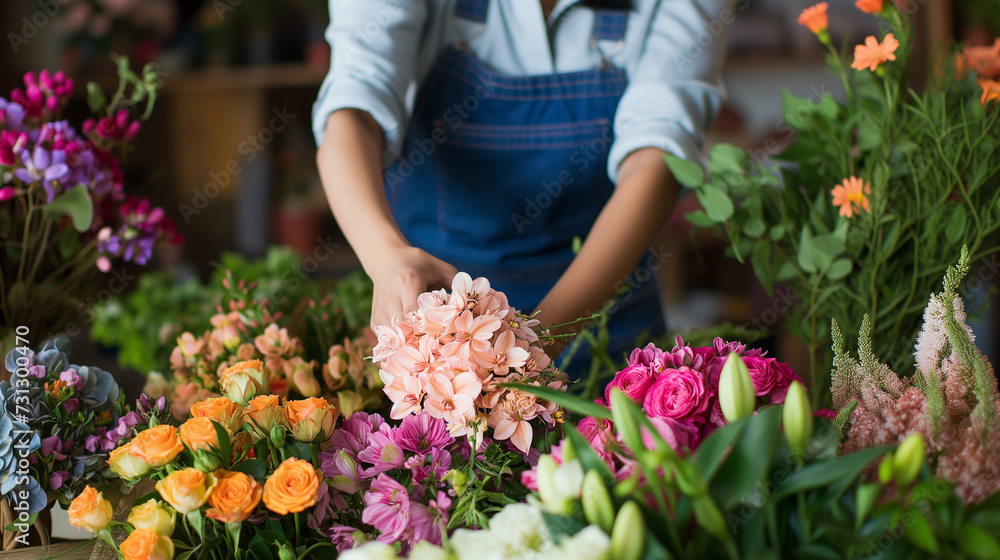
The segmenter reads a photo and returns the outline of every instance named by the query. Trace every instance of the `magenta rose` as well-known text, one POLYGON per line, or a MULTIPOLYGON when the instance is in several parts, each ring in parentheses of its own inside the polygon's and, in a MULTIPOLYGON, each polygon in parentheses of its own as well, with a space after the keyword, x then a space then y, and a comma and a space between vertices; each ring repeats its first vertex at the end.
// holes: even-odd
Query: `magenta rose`
MULTIPOLYGON (((680 452, 686 449, 695 450, 700 442, 700 431, 689 423, 661 417, 654 417, 649 420, 659 434, 674 451, 680 452)), ((655 442, 652 436, 644 429, 642 433, 644 443, 648 449, 653 450, 655 446, 655 442)))
POLYGON ((618 373, 605 389, 605 399, 609 404, 612 389, 617 388, 630 398, 638 402, 642 402, 648 389, 654 381, 654 377, 648 366, 636 364, 627 367, 618 373))
POLYGON ((710 392, 701 373, 686 366, 674 369, 667 369, 659 375, 646 393, 643 405, 645 412, 651 417, 671 418, 675 420, 702 423, 710 404, 710 392))
POLYGON ((782 404, 791 382, 799 379, 787 365, 772 358, 743 357, 748 369, 755 388, 755 394, 760 397, 768 396, 768 404, 782 404))

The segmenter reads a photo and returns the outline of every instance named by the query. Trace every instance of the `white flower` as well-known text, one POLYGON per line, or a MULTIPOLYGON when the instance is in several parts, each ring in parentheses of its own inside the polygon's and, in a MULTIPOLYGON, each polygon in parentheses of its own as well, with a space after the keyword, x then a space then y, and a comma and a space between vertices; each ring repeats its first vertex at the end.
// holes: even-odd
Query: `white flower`
POLYGON ((409 556, 409 560, 448 560, 452 557, 443 548, 433 545, 426 541, 421 541, 412 549, 409 556))
POLYGON ((357 548, 351 549, 344 552, 337 557, 341 560, 399 560, 394 548, 388 545, 382 543, 371 541, 357 548))
POLYGON ((555 462, 551 457, 546 455, 539 459, 538 482, 539 495, 545 509, 556 514, 571 514, 572 502, 580 498, 585 474, 582 465, 578 459, 567 461, 552 469, 555 462), (549 468, 544 468, 547 463, 549 468))
POLYGON ((564 539, 557 545, 546 553, 546 558, 550 560, 602 560, 606 558, 610 549, 610 539, 597 525, 589 525, 574 536, 564 539))

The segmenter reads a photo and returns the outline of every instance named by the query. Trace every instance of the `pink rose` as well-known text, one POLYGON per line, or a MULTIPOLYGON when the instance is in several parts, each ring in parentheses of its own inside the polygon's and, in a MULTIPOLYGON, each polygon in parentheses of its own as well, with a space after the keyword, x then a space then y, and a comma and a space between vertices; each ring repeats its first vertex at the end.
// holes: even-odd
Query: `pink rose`
POLYGON ((676 420, 691 420, 699 424, 703 422, 705 414, 710 404, 710 392, 701 373, 684 366, 674 369, 668 369, 658 376, 647 392, 643 404, 643 408, 649 416, 654 417, 670 418, 676 420))
POLYGON ((755 388, 755 394, 759 397, 769 396, 768 404, 781 404, 784 400, 788 388, 793 380, 799 379, 787 365, 772 358, 743 357, 748 369, 755 388))
POLYGON ((592 417, 587 417, 578 422, 577 429, 601 458, 613 469, 613 456, 609 448, 609 442, 615 439, 610 421, 602 419, 599 420, 592 417))
MULTIPOLYGON (((701 439, 699 430, 689 423, 676 421, 669 418, 653 417, 650 421, 659 434, 672 449, 679 453, 686 449, 695 450, 701 439)), ((651 434, 643 429, 643 441, 647 448, 651 450, 655 448, 655 442, 651 434)))
POLYGON ((605 389, 605 400, 610 403, 611 393, 612 389, 617 388, 622 391, 625 395, 634 400, 641 402, 644 398, 648 389, 652 384, 655 378, 647 366, 638 364, 634 364, 627 367, 618 373, 605 389))

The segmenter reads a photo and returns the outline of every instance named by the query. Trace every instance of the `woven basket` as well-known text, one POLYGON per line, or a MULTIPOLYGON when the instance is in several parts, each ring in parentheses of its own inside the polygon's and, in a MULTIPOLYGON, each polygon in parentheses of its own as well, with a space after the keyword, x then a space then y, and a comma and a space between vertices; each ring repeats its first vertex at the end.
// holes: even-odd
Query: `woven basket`
MULTIPOLYGON (((8 499, 0 499, 0 527, 3 537, 3 551, 13 550, 22 545, 16 539, 20 533, 19 531, 10 531, 2 530, 15 522, 17 518, 17 514, 10 505, 8 499)), ((36 520, 33 525, 42 545, 47 547, 50 543, 50 531, 43 521, 44 515, 48 510, 46 509, 36 520)))
MULTIPOLYGON (((135 485, 129 494, 121 498, 113 513, 113 519, 120 522, 125 522, 131 510, 135 500, 151 492, 155 489, 155 484, 152 480, 144 479, 135 485)), ((91 560, 119 560, 119 556, 115 549, 112 548, 102 541, 98 539, 90 556, 91 560)), ((115 529, 110 532, 116 543, 120 545, 128 535, 124 530, 119 529, 115 529)))

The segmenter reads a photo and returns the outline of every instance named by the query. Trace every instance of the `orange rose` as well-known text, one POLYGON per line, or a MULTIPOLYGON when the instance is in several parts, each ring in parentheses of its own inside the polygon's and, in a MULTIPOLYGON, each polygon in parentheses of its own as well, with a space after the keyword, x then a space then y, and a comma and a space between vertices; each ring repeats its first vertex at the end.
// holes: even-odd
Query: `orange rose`
POLYGON ((180 437, 187 446, 193 450, 203 449, 209 451, 220 448, 220 444, 214 423, 211 418, 205 417, 193 417, 180 426, 179 431, 180 437))
POLYGON ((147 473, 150 469, 150 465, 141 459, 135 456, 133 452, 134 440, 111 451, 108 460, 108 464, 111 471, 117 474, 123 479, 134 480, 147 473))
POLYGON ((178 434, 177 429, 171 426, 162 424, 141 432, 133 439, 131 449, 132 455, 153 467, 161 467, 173 461, 185 448, 178 434))
POLYGON ((294 438, 302 442, 317 442, 327 438, 332 434, 337 417, 337 410, 325 399, 312 397, 307 399, 286 402, 285 409, 286 416, 294 438))
POLYGON ((171 560, 174 556, 175 549, 172 540, 167 535, 159 535, 151 529, 136 529, 125 539, 119 547, 124 560, 171 560))
POLYGON ((174 472, 158 482, 155 487, 161 496, 179 513, 183 515, 198 509, 205 504, 217 484, 215 476, 211 473, 206 473, 194 468, 186 468, 174 472))
POLYGON ((300 512, 315 505, 320 482, 320 478, 310 462, 292 457, 281 463, 265 484, 263 498, 266 507, 270 510, 281 515, 300 512))
POLYGON ((277 424, 280 425, 284 423, 285 417, 285 409, 280 404, 280 398, 276 395, 261 395, 249 401, 244 410, 245 415, 249 418, 253 427, 254 434, 259 437, 264 438, 269 437, 272 427, 277 424))
POLYGON ((258 482, 248 475, 238 472, 232 472, 220 469, 215 472, 218 483, 209 498, 210 509, 206 512, 207 517, 226 523, 245 521, 261 501, 263 489, 258 482))
POLYGON ((258 395, 266 392, 270 385, 268 373, 263 364, 260 360, 245 360, 237 363, 223 370, 219 377, 220 382, 224 392, 231 399, 240 403, 244 403, 258 395))
POLYGON ((242 425, 242 408, 227 397, 218 397, 204 400, 196 404, 191 407, 191 415, 194 417, 207 417, 212 419, 229 429, 230 433, 235 433, 239 431, 242 425))
POLYGON ((72 526, 96 533, 105 528, 108 524, 112 515, 112 508, 110 502, 103 498, 103 494, 88 485, 72 502, 68 509, 69 522, 72 526))

